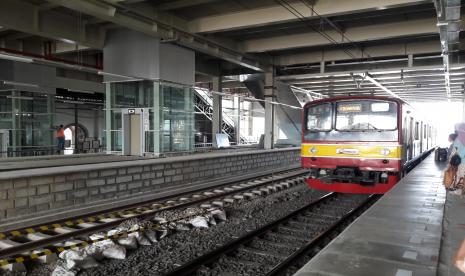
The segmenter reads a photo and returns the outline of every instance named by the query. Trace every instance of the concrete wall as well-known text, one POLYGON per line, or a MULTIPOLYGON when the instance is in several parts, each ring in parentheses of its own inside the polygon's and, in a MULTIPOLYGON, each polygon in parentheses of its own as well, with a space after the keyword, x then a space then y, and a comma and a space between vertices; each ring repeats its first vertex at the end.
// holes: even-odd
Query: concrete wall
MULTIPOLYGON (((161 80, 173 82, 181 84, 193 85, 195 81, 195 52, 190 50, 173 45, 160 43, 159 39, 139 32, 128 30, 112 30, 107 35, 104 50, 104 71, 109 73, 126 76, 155 80, 161 80)), ((115 76, 105 76, 104 80, 108 82, 115 81, 127 81, 128 79, 122 78, 115 76)))
POLYGON ((59 75, 58 77, 57 68, 43 65, 10 61, 6 60, 0 60, 0 81, 10 81, 25 84, 30 84, 27 86, 20 85, 14 86, 8 86, 0 85, 0 89, 13 89, 32 92, 55 94, 56 88, 67 88, 73 90, 82 90, 92 92, 104 92, 104 85, 101 83, 91 79, 90 80, 64 77, 59 75))
MULTIPOLYGON (((159 39, 145 34, 124 29, 125 30, 112 30, 107 34, 104 49, 104 70, 107 72, 120 75, 131 76, 135 76, 148 79, 158 79, 160 74, 159 69, 159 39)), ((110 76, 105 76, 105 81, 111 81, 116 79, 110 76)))
POLYGON ((108 199, 112 199, 116 201, 120 198, 134 197, 168 188, 202 181, 260 172, 273 169, 288 168, 299 165, 300 159, 300 149, 293 148, 267 151, 259 150, 246 152, 203 154, 157 159, 108 163, 43 169, 33 169, 0 173, 0 218, 17 218, 23 216, 32 216, 41 211, 57 211, 74 207, 87 205, 108 199))
POLYGON ((195 52, 173 45, 165 44, 160 44, 160 79, 177 83, 189 85, 194 85, 195 81, 195 52))

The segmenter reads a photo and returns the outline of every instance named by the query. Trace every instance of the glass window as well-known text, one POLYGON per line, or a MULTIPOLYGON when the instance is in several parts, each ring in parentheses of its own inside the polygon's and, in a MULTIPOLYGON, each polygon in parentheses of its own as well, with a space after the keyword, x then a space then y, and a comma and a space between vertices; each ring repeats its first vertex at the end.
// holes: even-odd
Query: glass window
POLYGON ((345 131, 390 130, 395 130, 397 127, 397 105, 395 102, 375 101, 342 101, 337 103, 336 126, 336 130, 345 131))
POLYGON ((332 129, 332 126, 331 122, 332 118, 332 105, 329 103, 325 103, 321 104, 315 105, 307 107, 306 116, 306 121, 307 119, 306 126, 307 130, 312 131, 328 131, 332 129))

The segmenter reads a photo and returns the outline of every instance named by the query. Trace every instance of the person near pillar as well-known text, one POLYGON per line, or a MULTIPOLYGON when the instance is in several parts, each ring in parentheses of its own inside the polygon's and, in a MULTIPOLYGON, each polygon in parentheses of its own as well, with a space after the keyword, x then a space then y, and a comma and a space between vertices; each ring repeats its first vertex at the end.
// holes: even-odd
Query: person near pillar
POLYGON ((455 132, 457 135, 456 139, 452 142, 452 150, 448 160, 449 160, 449 167, 454 165, 458 167, 457 168, 455 179, 453 185, 450 190, 452 190, 451 193, 460 195, 464 193, 465 161, 465 123, 460 123, 455 125, 455 132))
POLYGON ((63 125, 60 125, 58 129, 56 130, 57 146, 58 149, 60 154, 64 152, 65 140, 65 134, 64 130, 63 125))
POLYGON ((448 138, 448 140, 450 144, 450 145, 447 151, 447 159, 449 159, 454 148, 453 145, 454 142, 457 137, 457 134, 455 133, 451 133, 448 138))

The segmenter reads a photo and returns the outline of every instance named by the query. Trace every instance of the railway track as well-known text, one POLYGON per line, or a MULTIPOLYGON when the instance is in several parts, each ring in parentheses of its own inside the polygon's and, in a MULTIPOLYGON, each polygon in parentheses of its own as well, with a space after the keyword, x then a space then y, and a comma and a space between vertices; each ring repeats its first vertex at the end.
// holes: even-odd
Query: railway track
POLYGON ((287 275, 289 269, 295 269, 296 263, 306 256, 310 256, 336 236, 341 229, 345 228, 352 219, 367 208, 379 197, 375 196, 330 193, 291 213, 258 229, 252 230, 246 234, 224 245, 181 266, 167 274, 168 276, 192 275, 287 275))
MULTIPOLYGON (((81 216, 49 222, 45 224, 16 229, 0 233, 0 267, 12 269, 12 266, 26 262, 45 259, 47 256, 59 253, 65 250, 82 247, 106 239, 116 239, 129 233, 119 233, 112 236, 105 236, 100 239, 92 240, 88 238, 91 234, 111 229, 130 219, 149 220, 154 218, 156 214, 165 211, 183 209, 190 207, 200 207, 206 209, 214 207, 220 207, 238 200, 250 198, 288 188, 303 182, 305 171, 301 170, 292 170, 273 175, 201 189, 159 199, 147 201, 115 208, 101 212, 89 213, 81 216), (72 244, 65 246, 64 242, 70 240, 78 240, 72 244)), ((145 231, 141 227, 138 231, 145 231)))

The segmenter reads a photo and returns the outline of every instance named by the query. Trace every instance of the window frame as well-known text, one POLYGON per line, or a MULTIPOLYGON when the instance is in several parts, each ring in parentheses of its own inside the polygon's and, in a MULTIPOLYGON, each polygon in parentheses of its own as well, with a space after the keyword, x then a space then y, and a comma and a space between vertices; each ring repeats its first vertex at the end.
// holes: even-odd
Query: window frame
MULTIPOLYGON (((342 132, 367 132, 372 131, 376 132, 381 131, 394 131, 398 130, 399 126, 399 107, 398 103, 394 101, 371 99, 358 99, 357 101, 353 100, 347 100, 339 101, 335 102, 334 111, 334 130, 342 132), (373 102, 371 103, 383 102, 391 104, 391 103, 395 105, 396 123, 396 124, 395 128, 391 129, 356 129, 350 130, 338 129, 337 127, 338 109, 338 105, 339 103, 343 103, 345 102, 352 102, 356 103, 357 102, 361 103, 366 102, 373 102)), ((384 112, 375 112, 371 111, 371 107, 370 110, 371 114, 382 113, 384 112)))

